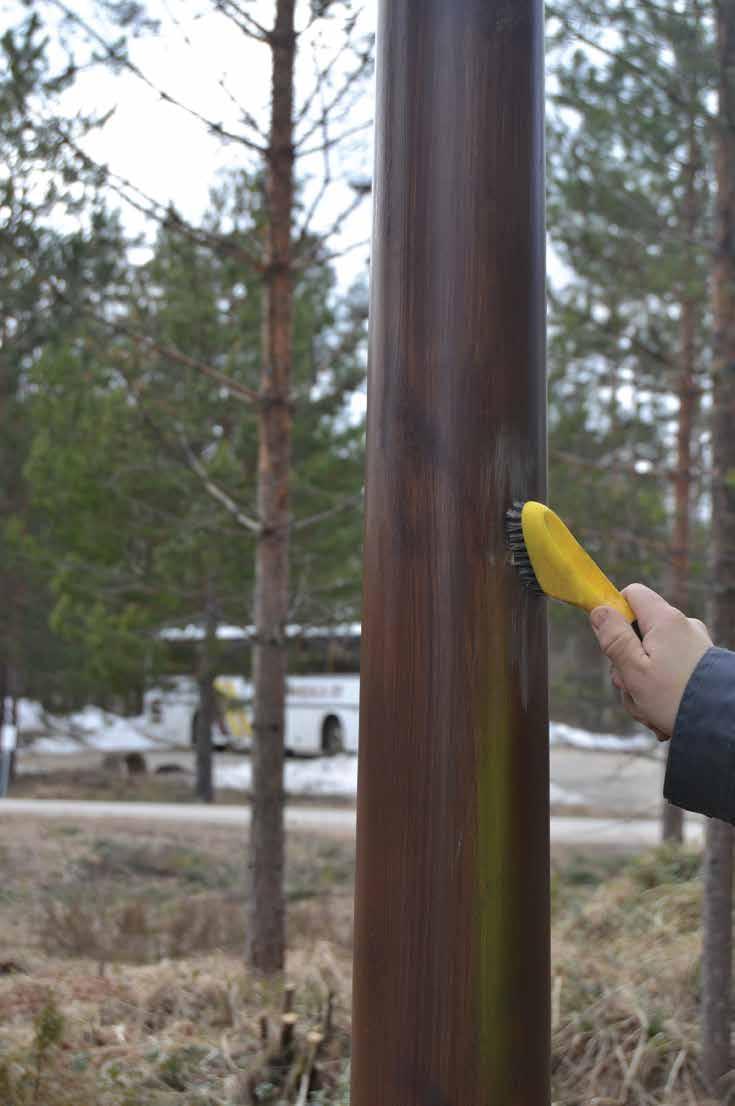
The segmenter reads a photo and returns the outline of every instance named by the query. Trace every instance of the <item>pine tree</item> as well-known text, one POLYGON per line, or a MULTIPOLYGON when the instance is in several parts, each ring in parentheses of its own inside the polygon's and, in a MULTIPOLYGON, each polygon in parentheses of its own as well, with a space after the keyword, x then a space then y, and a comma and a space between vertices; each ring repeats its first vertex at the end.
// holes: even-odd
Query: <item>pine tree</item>
MULTIPOLYGON (((78 330, 63 343, 47 347, 34 371, 34 434, 28 471, 37 505, 48 521, 45 549, 56 594, 54 624, 84 648, 92 680, 122 694, 156 658, 153 639, 163 624, 196 622, 205 629, 198 658, 197 794, 211 800, 211 728, 214 717, 214 680, 222 668, 215 632, 220 621, 242 621, 243 591, 250 587, 254 534, 247 515, 256 496, 257 424, 255 414, 235 400, 229 390, 258 377, 260 282, 244 282, 237 263, 167 229, 161 231, 152 258, 133 272, 123 259, 103 277, 101 251, 106 234, 110 258, 124 258, 125 248, 113 219, 106 228, 99 220, 89 241, 72 240, 65 245, 83 272, 86 254, 96 259, 97 281, 86 277, 78 290, 66 285, 64 303, 75 308, 78 330), (113 338, 104 316, 96 318, 84 289, 93 288, 115 322, 113 338), (190 365, 173 364, 166 353, 171 348, 186 349, 190 365), (199 372, 199 363, 212 367, 216 380, 199 372), (142 345, 136 337, 143 326, 149 338, 142 345)), ((359 599, 359 573, 355 570, 359 540, 362 469, 362 425, 347 418, 350 397, 363 378, 364 311, 360 297, 343 306, 336 304, 330 267, 315 263, 300 284, 296 298, 294 396, 304 407, 295 449, 294 548, 300 584, 292 617, 325 621, 353 616, 359 599), (352 508, 333 511, 337 491, 352 508)), ((210 231, 226 222, 232 238, 245 242, 258 235, 259 182, 235 179, 220 188, 205 222, 210 231)))
MULTIPOLYGON (((329 218, 327 228, 315 237, 316 214, 334 201, 332 155, 339 145, 367 128, 369 120, 353 118, 362 79, 370 72, 372 42, 355 35, 360 13, 351 0, 335 0, 300 5, 300 27, 296 22, 296 0, 275 0, 263 19, 237 0, 218 0, 210 6, 234 31, 269 51, 271 74, 268 122, 264 125, 240 104, 231 125, 203 113, 194 103, 186 103, 163 88, 132 59, 125 40, 104 22, 111 12, 135 30, 146 17, 142 4, 99 5, 88 16, 58 0, 52 6, 63 13, 66 37, 81 36, 93 65, 100 61, 132 75, 201 122, 211 134, 237 146, 243 156, 252 158, 263 178, 265 198, 263 232, 255 252, 239 250, 242 271, 254 271, 261 281, 263 312, 257 389, 231 385, 241 398, 248 397, 259 419, 258 487, 255 516, 255 568, 253 668, 255 692, 254 795, 250 839, 250 923, 248 931, 248 957, 254 968, 271 974, 282 969, 285 945, 283 881, 284 830, 283 782, 286 627, 290 603, 291 469, 294 424, 298 415, 292 396, 294 349, 294 294, 309 260, 330 255, 330 239, 338 234, 367 189, 356 181, 353 196, 329 218), (296 104, 295 65, 298 51, 309 43, 316 49, 315 32, 327 20, 342 44, 329 59, 322 49, 313 84, 300 104, 296 104), (297 167, 320 155, 325 177, 302 211, 296 197, 297 167)), ((161 204, 141 193, 134 183, 109 175, 110 184, 140 209, 161 220, 161 204)), ((178 219, 183 234, 196 235, 195 228, 178 219)), ((178 350, 178 363, 185 363, 186 353, 178 350)), ((216 249, 223 242, 209 240, 216 249)), ((79 154, 85 165, 90 156, 79 154)))
MULTIPOLYGON (((55 98, 75 80, 74 67, 49 61, 48 40, 36 10, 23 10, 17 23, 7 27, 0 40, 0 294, 3 309, 0 330, 0 595, 0 724, 7 699, 15 700, 22 694, 53 696, 59 704, 76 678, 75 656, 47 629, 47 614, 51 601, 46 576, 35 555, 35 538, 44 524, 30 505, 24 474, 29 436, 28 425, 29 371, 44 343, 65 330, 69 323, 68 313, 52 311, 48 282, 51 273, 61 282, 71 275, 58 251, 58 237, 53 224, 63 215, 80 216, 100 183, 96 174, 79 173, 59 135, 60 121, 54 110, 55 98)), ((78 138, 95 123, 90 117, 68 122, 68 132, 78 138)))
MULTIPOLYGON (((564 283, 551 296, 551 486, 554 497, 616 581, 643 579, 685 610, 703 612, 706 539, 704 527, 692 524, 694 492, 703 493, 702 455, 695 457, 704 421, 699 400, 709 381, 711 317, 707 301, 712 170, 706 99, 712 87, 711 24, 697 3, 608 5, 595 0, 566 0, 550 7, 552 116, 549 130, 550 166, 549 226, 554 248, 565 269, 564 283)), ((664 836, 681 837, 681 818, 669 809, 664 813, 664 836)), ((599 674, 589 669, 589 700, 599 700, 599 674)), ((570 619, 557 615, 557 628, 569 634, 570 619)))

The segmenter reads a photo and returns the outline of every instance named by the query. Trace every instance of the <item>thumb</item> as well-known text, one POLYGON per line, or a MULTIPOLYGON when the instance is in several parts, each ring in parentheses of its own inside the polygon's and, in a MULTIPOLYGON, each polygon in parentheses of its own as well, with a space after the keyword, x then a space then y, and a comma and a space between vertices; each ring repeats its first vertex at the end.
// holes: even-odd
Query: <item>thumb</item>
POLYGON ((632 680, 643 671, 648 661, 648 656, 645 652, 640 641, 630 623, 617 611, 609 607, 602 606, 594 609, 590 616, 591 623, 601 649, 614 665, 626 686, 630 688, 632 680))
POLYGON ((633 583, 624 588, 622 593, 632 608, 635 614, 642 633, 644 637, 664 615, 672 610, 670 604, 660 595, 646 586, 639 583, 633 583))

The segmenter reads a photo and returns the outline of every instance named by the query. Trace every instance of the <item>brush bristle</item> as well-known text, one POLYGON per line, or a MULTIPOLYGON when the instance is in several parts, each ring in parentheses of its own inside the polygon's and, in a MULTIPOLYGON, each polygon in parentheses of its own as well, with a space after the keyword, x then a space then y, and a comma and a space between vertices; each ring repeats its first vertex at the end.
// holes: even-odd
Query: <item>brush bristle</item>
POLYGON ((506 512, 506 530, 507 542, 511 552, 511 559, 513 564, 517 569, 523 585, 534 594, 543 595, 544 593, 539 583, 532 565, 524 539, 521 517, 524 501, 516 501, 506 512))

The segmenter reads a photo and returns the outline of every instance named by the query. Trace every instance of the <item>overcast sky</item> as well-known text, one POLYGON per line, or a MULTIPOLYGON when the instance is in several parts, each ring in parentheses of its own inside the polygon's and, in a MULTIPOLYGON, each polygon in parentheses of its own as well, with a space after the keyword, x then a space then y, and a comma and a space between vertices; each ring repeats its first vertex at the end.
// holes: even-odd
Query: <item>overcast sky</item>
MULTIPOLYGON (((64 97, 64 110, 81 112, 114 110, 109 122, 86 138, 84 147, 96 159, 161 203, 173 202, 185 216, 195 220, 202 216, 219 172, 228 168, 256 166, 258 159, 238 143, 225 144, 187 111, 161 99, 157 88, 205 117, 239 133, 243 108, 267 128, 270 87, 270 50, 245 36, 229 20, 213 12, 209 3, 186 0, 151 0, 147 10, 161 22, 161 34, 144 36, 131 42, 130 57, 155 89, 130 72, 115 75, 99 65, 83 72, 64 97)), ((325 229, 354 197, 348 181, 369 179, 372 174, 372 134, 369 128, 352 137, 330 154, 329 172, 334 180, 315 219, 316 229, 325 229)), ((343 18, 318 21, 301 42, 297 68, 297 111, 314 86, 315 68, 324 68, 343 44, 343 18)), ((349 251, 336 262, 341 283, 347 284, 367 270, 371 207, 369 196, 348 220, 332 248, 349 251)), ((334 125, 330 137, 372 120, 373 82, 370 77, 362 83, 362 95, 351 105, 348 118, 334 125)), ((324 178, 324 157, 316 153, 299 160, 298 170, 307 206, 324 178)), ((374 31, 376 0, 365 0, 356 30, 359 36, 374 31)), ((273 17, 273 0, 252 0, 247 9, 266 24, 273 17)), ((335 88, 346 72, 354 67, 354 58, 344 55, 334 66, 335 88)), ((94 5, 87 0, 69 0, 70 8, 94 21, 94 5)), ((143 229, 144 218, 128 207, 126 217, 130 229, 143 229)), ((321 145, 318 131, 303 149, 321 145)), ((302 2, 299 15, 303 22, 309 6, 302 2)), ((303 135, 310 124, 306 119, 300 130, 303 135)))
MULTIPOLYGON (((84 144, 90 155, 164 205, 171 201, 187 218, 198 220, 207 207, 209 193, 223 169, 254 166, 258 161, 239 143, 226 145, 189 112, 160 98, 162 91, 212 121, 238 132, 244 107, 266 129, 270 94, 270 49, 243 35, 228 19, 214 12, 210 0, 148 0, 146 11, 161 22, 159 35, 147 34, 131 41, 130 57, 150 84, 127 71, 116 75, 100 64, 83 71, 63 99, 65 112, 114 111, 106 125, 88 135, 84 144)), ((326 229, 354 196, 347 182, 372 177, 372 130, 367 128, 331 153, 329 170, 334 180, 315 219, 315 229, 326 229)), ((318 21, 302 39, 297 59, 297 110, 313 88, 315 67, 325 67, 344 42, 342 14, 332 19, 318 21)), ((332 245, 335 251, 346 251, 335 263, 342 287, 367 273, 372 204, 369 195, 346 223, 332 245)), ((375 85, 371 78, 361 82, 359 98, 351 104, 348 118, 333 129, 332 135, 372 121, 375 85)), ((307 205, 324 178, 323 157, 317 154, 298 161, 304 201, 307 205)), ((353 10, 361 9, 355 35, 375 33, 378 0, 354 0, 353 10)), ((111 39, 116 33, 99 22, 95 0, 64 0, 70 8, 111 39)), ((265 25, 273 21, 274 0, 249 0, 246 9, 265 25)), ((129 230, 153 232, 152 225, 133 209, 121 204, 129 230)), ((19 0, 0 0, 0 14, 23 15, 28 11, 19 0)), ((345 54, 333 69, 336 86, 355 61, 345 54)), ((551 253, 548 258, 551 277, 558 281, 564 274, 551 253)), ((298 26, 308 17, 308 0, 301 0, 297 7, 298 26)), ((76 49, 84 37, 75 29, 76 49)), ((308 145, 319 144, 318 133, 308 145)))

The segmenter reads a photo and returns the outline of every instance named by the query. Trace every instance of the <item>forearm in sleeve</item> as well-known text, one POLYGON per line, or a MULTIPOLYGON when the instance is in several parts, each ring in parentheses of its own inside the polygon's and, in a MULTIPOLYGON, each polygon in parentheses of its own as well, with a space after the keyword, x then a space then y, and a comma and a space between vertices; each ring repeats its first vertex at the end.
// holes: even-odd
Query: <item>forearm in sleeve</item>
POLYGON ((712 646, 703 656, 690 679, 680 705, 670 745, 663 794, 670 802, 680 807, 728 822, 735 822, 735 653, 712 646))

